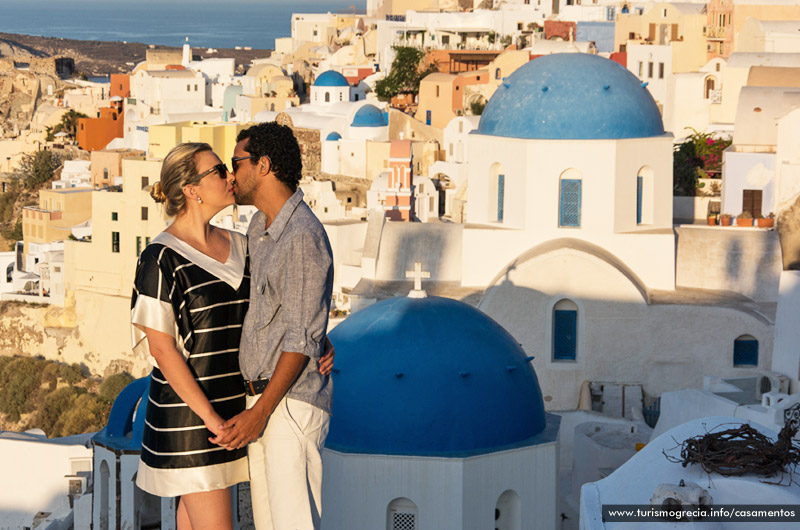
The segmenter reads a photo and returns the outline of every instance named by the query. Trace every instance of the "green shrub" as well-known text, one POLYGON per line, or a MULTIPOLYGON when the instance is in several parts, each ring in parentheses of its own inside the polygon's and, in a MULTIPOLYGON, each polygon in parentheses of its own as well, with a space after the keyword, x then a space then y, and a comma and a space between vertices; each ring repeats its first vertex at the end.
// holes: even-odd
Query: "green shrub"
POLYGON ((74 387, 62 387, 47 395, 32 421, 32 424, 41 429, 51 437, 56 436, 61 436, 63 429, 63 422, 65 415, 73 409, 78 393, 74 387))
POLYGON ((111 407, 111 404, 100 399, 97 395, 89 393, 85 393, 78 396, 75 400, 72 407, 65 415, 62 428, 59 435, 62 436, 76 434, 81 434, 98 430, 104 426, 108 419, 111 407))
POLYGON ((30 405, 38 390, 41 383, 41 375, 43 366, 37 366, 44 361, 21 357, 14 359, 5 366, 0 377, 0 384, 2 384, 3 391, 0 397, 0 411, 8 415, 11 421, 19 421, 20 415, 30 411, 30 405))
POLYGON ((123 389, 135 379, 132 376, 126 372, 115 374, 106 378, 101 384, 98 391, 100 398, 112 403, 123 389))

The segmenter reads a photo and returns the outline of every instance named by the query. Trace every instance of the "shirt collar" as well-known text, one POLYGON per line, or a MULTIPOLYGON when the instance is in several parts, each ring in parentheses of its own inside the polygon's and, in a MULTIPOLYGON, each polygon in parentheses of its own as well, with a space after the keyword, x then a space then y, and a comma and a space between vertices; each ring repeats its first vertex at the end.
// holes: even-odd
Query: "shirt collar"
POLYGON ((278 240, 280 237, 293 213, 302 200, 304 195, 301 189, 298 187, 297 191, 285 202, 272 222, 265 232, 274 240, 278 240))

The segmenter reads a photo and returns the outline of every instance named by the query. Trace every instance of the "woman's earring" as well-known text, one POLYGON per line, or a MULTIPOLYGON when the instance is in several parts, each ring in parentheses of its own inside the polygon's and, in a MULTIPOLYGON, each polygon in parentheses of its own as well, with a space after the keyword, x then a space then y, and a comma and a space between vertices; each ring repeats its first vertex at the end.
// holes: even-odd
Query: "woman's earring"
POLYGON ((203 204, 203 202, 201 198, 199 197, 198 196, 197 200, 199 204, 203 204))

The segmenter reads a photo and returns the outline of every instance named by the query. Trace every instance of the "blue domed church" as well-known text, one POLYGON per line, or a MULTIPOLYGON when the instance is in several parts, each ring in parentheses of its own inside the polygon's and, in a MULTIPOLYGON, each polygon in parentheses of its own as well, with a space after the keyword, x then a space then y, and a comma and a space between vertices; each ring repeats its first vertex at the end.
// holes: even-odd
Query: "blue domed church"
POLYGON ((332 420, 324 454, 323 529, 376 529, 403 530, 496 528, 500 530, 556 529, 556 494, 558 417, 545 413, 542 394, 530 358, 502 327, 478 310, 459 301, 428 296, 416 289, 409 296, 384 300, 352 315, 332 331, 330 337, 337 350, 332 420))

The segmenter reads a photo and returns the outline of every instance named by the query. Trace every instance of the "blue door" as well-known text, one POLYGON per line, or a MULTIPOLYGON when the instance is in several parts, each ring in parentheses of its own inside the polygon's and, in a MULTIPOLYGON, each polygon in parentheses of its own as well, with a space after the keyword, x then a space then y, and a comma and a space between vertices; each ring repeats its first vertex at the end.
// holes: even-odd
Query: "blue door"
POLYGON ((577 311, 573 310, 554 310, 554 317, 553 356, 554 360, 576 360, 577 331, 577 311))
POLYGON ((559 223, 560 226, 575 227, 579 227, 581 220, 581 185, 582 181, 579 179, 561 179, 559 223))
POLYGON ((426 125, 430 126, 431 124, 431 117, 432 113, 429 109, 427 112, 426 110, 426 125))

